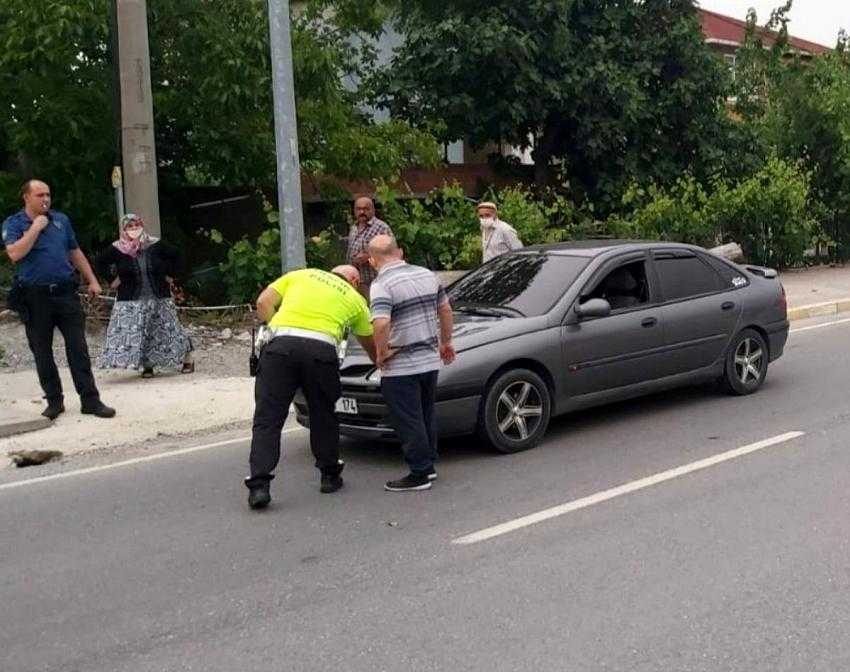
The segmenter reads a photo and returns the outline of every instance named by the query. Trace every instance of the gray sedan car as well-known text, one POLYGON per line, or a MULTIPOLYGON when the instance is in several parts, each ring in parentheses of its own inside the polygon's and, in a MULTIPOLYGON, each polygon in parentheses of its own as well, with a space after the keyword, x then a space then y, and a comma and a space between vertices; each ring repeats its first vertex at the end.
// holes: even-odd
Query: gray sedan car
MULTIPOLYGON (((498 451, 508 453, 532 448, 543 438, 551 416, 684 385, 717 380, 732 394, 745 395, 756 391, 764 382, 769 362, 781 357, 788 333, 785 293, 773 269, 733 264, 700 248, 682 244, 616 241, 585 241, 530 247, 495 258, 447 288, 454 309, 456 361, 439 372, 437 410, 441 436, 474 434, 498 451)), ((342 396, 337 405, 341 435, 377 439, 395 438, 380 388, 380 374, 354 343, 341 364, 342 396)), ((295 402, 299 423, 309 427, 308 408, 299 396, 295 402)))

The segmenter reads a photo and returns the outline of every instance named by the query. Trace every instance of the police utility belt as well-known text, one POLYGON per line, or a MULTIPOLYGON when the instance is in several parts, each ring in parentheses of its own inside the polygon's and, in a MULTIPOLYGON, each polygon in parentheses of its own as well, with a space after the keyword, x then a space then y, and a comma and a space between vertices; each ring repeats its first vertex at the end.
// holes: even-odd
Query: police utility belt
POLYGON ((258 371, 258 365, 259 359, 258 352, 261 353, 263 348, 276 337, 283 336, 303 338, 326 343, 337 349, 339 346, 335 338, 328 334, 320 332, 292 327, 271 327, 266 325, 262 325, 257 332, 252 344, 251 354, 249 360, 249 372, 251 376, 256 376, 258 371))
POLYGON ((279 336, 297 337, 320 341, 328 344, 337 349, 338 344, 335 338, 328 334, 311 330, 292 327, 270 326, 263 325, 258 330, 255 342, 256 349, 260 350, 273 339, 279 336))

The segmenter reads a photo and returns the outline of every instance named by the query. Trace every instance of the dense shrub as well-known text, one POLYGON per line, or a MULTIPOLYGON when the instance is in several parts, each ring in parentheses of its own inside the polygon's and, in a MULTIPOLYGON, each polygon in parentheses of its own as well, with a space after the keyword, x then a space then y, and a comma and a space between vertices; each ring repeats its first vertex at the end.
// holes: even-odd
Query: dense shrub
POLYGON ((625 205, 634 208, 630 216, 614 218, 608 222, 611 230, 619 236, 637 238, 680 241, 705 246, 710 246, 733 240, 740 243, 751 261, 771 266, 786 267, 800 262, 819 230, 813 213, 823 210, 822 206, 810 196, 810 176, 795 165, 773 157, 753 176, 731 185, 721 180, 714 181, 707 190, 690 177, 681 179, 671 189, 631 187, 624 198, 625 205))

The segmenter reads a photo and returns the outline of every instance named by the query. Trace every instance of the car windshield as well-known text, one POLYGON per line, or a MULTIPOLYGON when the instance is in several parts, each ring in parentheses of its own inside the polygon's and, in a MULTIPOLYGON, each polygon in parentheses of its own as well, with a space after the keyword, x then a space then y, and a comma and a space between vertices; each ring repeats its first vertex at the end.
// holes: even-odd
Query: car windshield
POLYGON ((500 256, 458 280, 449 290, 449 297, 454 309, 486 312, 489 307, 493 313, 507 316, 535 316, 547 313, 588 264, 589 258, 537 252, 517 252, 500 256))

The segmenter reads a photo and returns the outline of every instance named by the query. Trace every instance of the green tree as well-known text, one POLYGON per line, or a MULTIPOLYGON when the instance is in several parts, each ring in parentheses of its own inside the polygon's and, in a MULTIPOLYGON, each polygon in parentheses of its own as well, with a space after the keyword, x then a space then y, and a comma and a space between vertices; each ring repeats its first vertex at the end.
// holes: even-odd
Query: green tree
POLYGON ((726 120, 723 106, 729 78, 720 60, 705 46, 694 6, 690 0, 594 0, 532 0, 520 4, 511 0, 413 0, 397 4, 398 25, 405 38, 391 65, 376 84, 380 100, 397 115, 416 124, 445 124, 440 140, 449 141, 467 137, 475 148, 496 141, 527 147, 533 136, 538 185, 554 182, 559 171, 577 194, 614 206, 627 181, 637 178, 669 181, 688 167, 698 174, 711 171, 713 143, 726 120))
MULTIPOLYGON (((0 56, 0 167, 15 176, 15 180, 0 180, 2 186, 36 174, 53 183, 58 205, 74 215, 84 239, 92 240, 112 235, 114 220, 109 181, 115 150, 108 0, 50 0, 39 4, 20 0, 4 0, 0 5, 3 45, 0 56)), ((187 184, 273 185, 275 164, 267 11, 265 0, 159 0, 148 3, 156 138, 162 199, 187 184)), ((301 159, 307 172, 364 178, 393 176, 410 163, 436 161, 438 154, 433 138, 401 122, 375 123, 364 104, 363 82, 375 62, 371 44, 383 21, 379 5, 361 0, 313 0, 299 4, 293 19, 294 62, 301 159)), ((5 208, 13 207, 14 195, 7 189, 2 198, 5 208)))
POLYGON ((21 0, 5 0, 0 5, 0 45, 0 170, 7 171, 0 182, 3 211, 20 207, 16 189, 25 177, 40 176, 51 184, 57 205, 73 214, 81 234, 111 226, 111 206, 109 182, 114 144, 108 41, 107 1, 89 0, 34 3, 21 0))
POLYGON ((762 151, 802 165, 811 177, 812 197, 821 218, 820 224, 828 235, 839 243, 844 256, 850 253, 850 56, 846 34, 839 34, 835 51, 811 58, 802 57, 788 45, 787 13, 791 6, 790 1, 773 12, 765 27, 778 35, 774 45, 766 48, 757 29, 757 18, 754 12, 749 13, 746 46, 739 52, 736 82, 736 109, 744 124, 759 138, 762 151))

